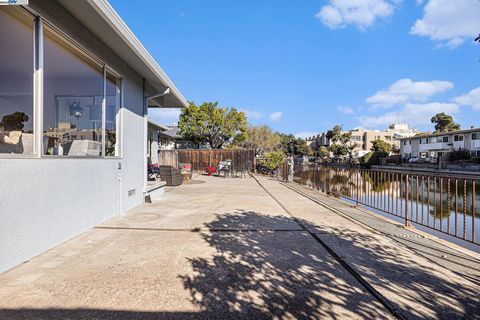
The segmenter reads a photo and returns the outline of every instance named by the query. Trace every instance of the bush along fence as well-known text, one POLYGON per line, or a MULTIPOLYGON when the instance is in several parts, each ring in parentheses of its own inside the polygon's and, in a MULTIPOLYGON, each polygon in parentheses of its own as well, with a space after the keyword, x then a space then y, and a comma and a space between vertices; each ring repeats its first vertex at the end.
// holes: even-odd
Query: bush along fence
POLYGON ((236 150, 206 150, 187 149, 183 150, 176 150, 172 151, 168 150, 163 150, 159 152, 159 164, 178 166, 179 163, 188 163, 192 164, 192 170, 204 172, 208 166, 217 166, 220 161, 232 160, 232 169, 240 171, 245 170, 253 171, 254 168, 255 150, 246 150, 242 149, 236 150))
POLYGON ((403 220, 406 225, 413 223, 435 230, 466 241, 479 245, 479 237, 477 233, 480 227, 480 178, 469 176, 450 176, 445 174, 413 173, 406 172, 402 173, 356 168, 345 168, 316 165, 297 165, 294 169, 294 182, 309 186, 321 191, 350 201, 358 205, 363 205, 397 217, 403 220))

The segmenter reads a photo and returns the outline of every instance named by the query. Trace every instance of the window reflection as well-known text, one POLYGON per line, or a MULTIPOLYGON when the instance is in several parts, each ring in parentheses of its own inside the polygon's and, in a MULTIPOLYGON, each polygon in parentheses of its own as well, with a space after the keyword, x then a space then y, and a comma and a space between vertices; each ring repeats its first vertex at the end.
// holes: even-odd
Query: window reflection
POLYGON ((32 154, 34 141, 33 126, 33 18, 16 8, 6 6, 0 9, 0 42, 1 46, 0 71, 0 154, 32 154))
POLYGON ((117 78, 109 72, 107 72, 106 85, 106 122, 105 126, 106 130, 106 138, 105 142, 106 146, 106 156, 119 156, 120 154, 118 139, 118 131, 120 103, 120 85, 121 87, 120 79, 117 78))
POLYGON ((45 155, 82 156, 100 156, 102 152, 102 112, 103 90, 103 67, 88 57, 49 27, 45 27, 44 38, 44 123, 45 155))

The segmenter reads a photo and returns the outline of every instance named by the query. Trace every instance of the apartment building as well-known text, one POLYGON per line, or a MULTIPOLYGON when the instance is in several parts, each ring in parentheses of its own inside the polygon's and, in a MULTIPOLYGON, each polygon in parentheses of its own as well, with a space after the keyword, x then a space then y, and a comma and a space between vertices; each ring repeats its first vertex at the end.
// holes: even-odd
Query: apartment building
MULTIPOLYGON (((393 124, 383 131, 377 130, 355 129, 343 132, 346 133, 351 133, 350 143, 357 146, 354 150, 354 157, 361 157, 370 152, 373 146, 373 141, 378 140, 382 140, 391 144, 393 148, 399 150, 400 148, 400 143, 399 139, 413 136, 419 133, 417 130, 408 126, 407 124, 393 124)), ((327 137, 325 132, 316 136, 310 137, 306 139, 307 142, 312 148, 317 149, 322 146, 329 147, 332 143, 327 137)))
POLYGON ((326 137, 326 133, 325 132, 314 136, 308 137, 305 139, 308 146, 309 145, 311 148, 316 149, 317 149, 322 146, 327 147, 329 147, 331 144, 331 140, 326 137))
POLYGON ((480 128, 470 128, 472 129, 454 131, 445 133, 438 133, 422 134, 411 137, 403 138, 400 139, 401 145, 401 154, 404 159, 415 158, 430 158, 437 159, 449 152, 462 149, 470 152, 472 156, 479 157, 480 155, 480 128))

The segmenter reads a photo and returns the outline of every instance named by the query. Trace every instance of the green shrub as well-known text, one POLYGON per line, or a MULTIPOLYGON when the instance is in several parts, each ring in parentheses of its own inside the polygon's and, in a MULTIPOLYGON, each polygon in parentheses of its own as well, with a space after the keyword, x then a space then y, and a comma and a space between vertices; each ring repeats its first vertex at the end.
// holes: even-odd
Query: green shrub
POLYGON ((462 160, 469 160, 471 159, 471 155, 470 152, 464 149, 459 149, 461 150, 456 150, 448 153, 448 160, 451 162, 462 160))
POLYGON ((262 165, 271 170, 275 170, 285 163, 285 155, 284 153, 279 151, 274 151, 276 152, 271 152, 265 153, 265 158, 262 162, 262 165))
POLYGON ((473 162, 477 164, 480 164, 480 157, 477 157, 473 159, 473 162))
POLYGON ((362 159, 361 164, 366 167, 369 168, 373 165, 379 165, 380 163, 380 159, 384 158, 388 156, 388 153, 381 151, 377 151, 375 152, 370 152, 363 156, 362 159))

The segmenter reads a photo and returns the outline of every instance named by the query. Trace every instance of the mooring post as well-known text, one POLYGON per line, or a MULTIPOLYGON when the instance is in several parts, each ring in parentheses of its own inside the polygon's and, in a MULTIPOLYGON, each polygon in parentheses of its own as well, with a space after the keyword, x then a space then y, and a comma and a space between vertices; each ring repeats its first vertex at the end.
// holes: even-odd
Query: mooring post
POLYGON ((288 182, 293 182, 294 170, 294 162, 293 157, 289 157, 288 160, 288 182))
POLYGON ((355 206, 358 207, 359 207, 359 175, 361 171, 360 170, 362 169, 359 169, 356 173, 356 202, 355 206))
POLYGON ((409 206, 409 174, 406 174, 405 191, 405 226, 409 226, 410 225, 409 220, 409 216, 408 218, 409 212, 408 208, 409 206))

